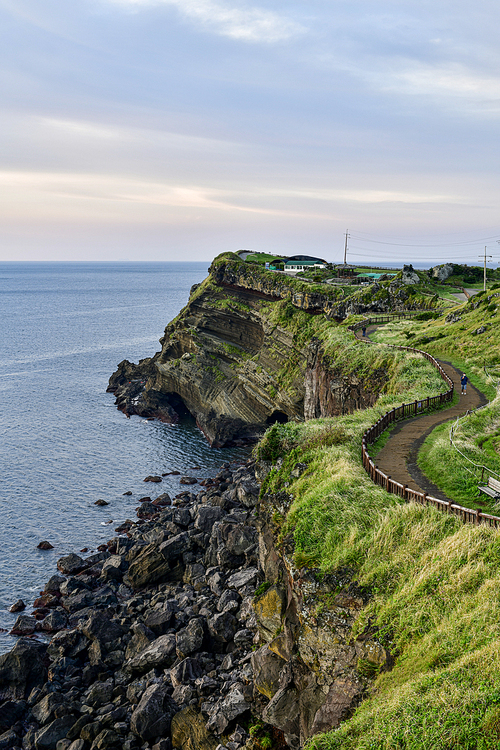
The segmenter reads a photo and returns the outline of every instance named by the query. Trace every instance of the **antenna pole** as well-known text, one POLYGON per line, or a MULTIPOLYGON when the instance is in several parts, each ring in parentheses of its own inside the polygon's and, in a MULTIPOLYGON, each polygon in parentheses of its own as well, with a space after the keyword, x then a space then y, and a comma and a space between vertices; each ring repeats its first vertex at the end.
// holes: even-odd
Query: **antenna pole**
POLYGON ((345 237, 344 259, 344 266, 348 265, 347 264, 346 259, 347 259, 348 239, 349 235, 348 230, 346 230, 345 237))
MULTIPOLYGON (((484 262, 483 283, 483 290, 486 291, 486 268, 487 258, 491 258, 494 256, 488 255, 488 257, 486 253, 487 248, 485 245, 484 251, 484 262)), ((482 259, 483 256, 478 256, 482 259)))

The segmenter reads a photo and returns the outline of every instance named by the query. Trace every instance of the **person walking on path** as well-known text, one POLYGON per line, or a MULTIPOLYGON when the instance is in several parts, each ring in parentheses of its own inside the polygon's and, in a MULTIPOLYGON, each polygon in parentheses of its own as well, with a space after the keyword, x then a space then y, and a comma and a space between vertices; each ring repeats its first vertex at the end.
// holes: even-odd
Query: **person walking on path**
POLYGON ((366 326, 363 326, 362 329, 362 336, 365 337, 366 335, 366 326))
POLYGON ((466 395, 467 384, 468 382, 468 378, 465 373, 463 373, 461 379, 461 391, 462 395, 466 395))

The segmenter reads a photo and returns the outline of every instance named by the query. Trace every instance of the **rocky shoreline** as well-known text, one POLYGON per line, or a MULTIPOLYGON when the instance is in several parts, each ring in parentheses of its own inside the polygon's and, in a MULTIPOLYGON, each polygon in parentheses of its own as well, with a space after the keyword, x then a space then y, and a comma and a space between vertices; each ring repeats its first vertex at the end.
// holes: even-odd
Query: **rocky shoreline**
POLYGON ((127 521, 116 529, 117 535, 86 559, 72 553, 57 562, 59 574, 52 576, 34 603, 33 614, 19 614, 12 632, 20 637, 11 651, 0 657, 0 749, 21 748, 28 750, 169 750, 176 748, 216 750, 222 739, 227 750, 239 750, 249 739, 249 719, 260 694, 253 686, 252 651, 258 630, 253 604, 255 592, 262 579, 258 565, 258 537, 255 508, 260 493, 252 460, 241 466, 224 465, 215 478, 204 481, 196 494, 188 489, 171 499, 166 493, 140 504, 137 521, 127 521), (38 632, 52 637, 48 643, 39 641, 38 632))

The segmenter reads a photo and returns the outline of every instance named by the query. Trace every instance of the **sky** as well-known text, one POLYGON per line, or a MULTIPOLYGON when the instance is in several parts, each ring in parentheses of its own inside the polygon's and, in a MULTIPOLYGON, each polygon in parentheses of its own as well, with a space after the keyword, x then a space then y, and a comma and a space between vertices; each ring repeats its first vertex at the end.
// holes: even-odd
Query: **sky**
POLYGON ((209 260, 220 252, 244 249, 287 255, 305 253, 341 263, 348 231, 348 262, 458 262, 479 264, 485 249, 492 268, 500 261, 500 199, 498 130, 500 122, 500 5, 494 1, 423 0, 151 0, 0 0, 0 97, 0 260, 209 260))

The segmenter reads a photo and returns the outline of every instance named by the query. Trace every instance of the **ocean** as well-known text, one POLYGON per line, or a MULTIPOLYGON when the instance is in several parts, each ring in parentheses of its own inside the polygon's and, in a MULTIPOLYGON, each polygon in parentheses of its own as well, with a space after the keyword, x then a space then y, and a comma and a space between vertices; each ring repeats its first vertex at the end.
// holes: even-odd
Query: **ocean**
MULTIPOLYGON (((168 493, 174 495, 186 487, 179 486, 179 477, 165 477, 162 484, 143 484, 146 476, 174 470, 200 477, 214 475, 225 460, 238 461, 248 458, 248 448, 213 450, 191 419, 174 426, 135 417, 128 419, 114 407, 114 396, 105 392, 109 377, 123 358, 135 362, 160 350, 158 341, 168 323, 188 301, 190 286, 206 278, 209 263, 110 263, 29 263, 0 263, 0 337, 2 357, 0 361, 0 470, 0 628, 8 632, 17 618, 7 610, 19 597, 29 605, 55 570, 58 557, 87 548, 89 552, 115 535, 114 527, 127 518, 134 519, 139 497, 168 493), (37 550, 38 542, 47 540, 55 547, 51 551, 37 550), (110 504, 101 508, 94 504, 100 498, 110 504)), ((16 640, 6 632, 0 632, 0 653, 11 649, 16 640)))

